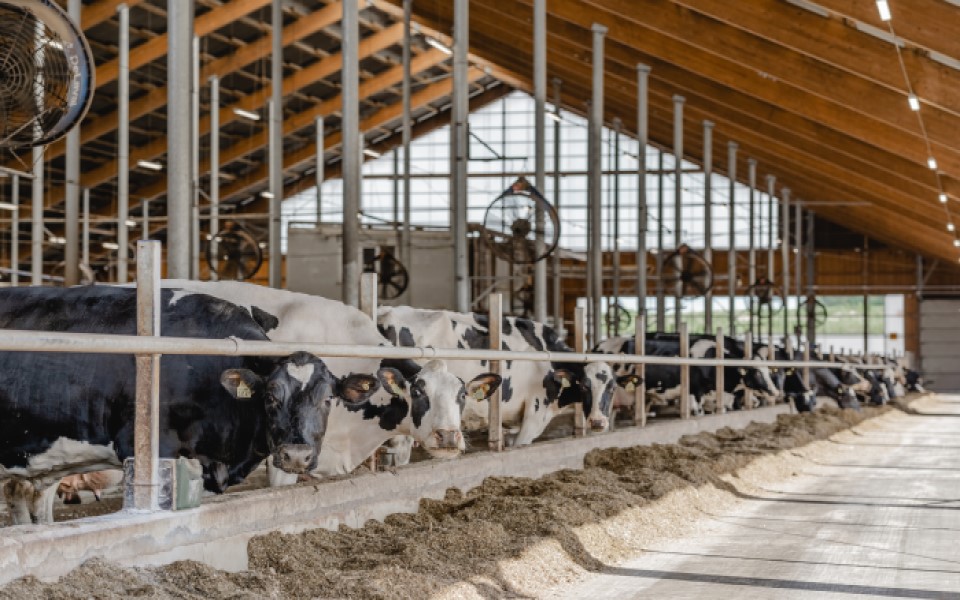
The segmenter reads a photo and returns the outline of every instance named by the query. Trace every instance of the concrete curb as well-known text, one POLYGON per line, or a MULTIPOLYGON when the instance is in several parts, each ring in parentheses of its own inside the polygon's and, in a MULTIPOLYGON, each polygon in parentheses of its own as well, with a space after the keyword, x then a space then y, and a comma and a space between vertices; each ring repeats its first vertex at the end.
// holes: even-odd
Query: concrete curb
POLYGON ((45 526, 33 525, 5 528, 0 535, 0 585, 29 574, 45 581, 54 580, 94 557, 127 565, 158 565, 186 559, 196 560, 224 570, 235 571, 247 569, 247 543, 251 537, 274 531, 293 533, 316 528, 359 527, 372 518, 381 520, 389 514, 417 512, 421 498, 442 498, 448 488, 472 489, 490 476, 539 477, 558 470, 582 468, 585 455, 594 449, 676 442, 682 435, 711 432, 724 427, 741 428, 752 422, 773 422, 779 414, 789 413, 789 407, 783 404, 749 411, 652 424, 642 429, 632 427, 585 438, 554 440, 496 454, 486 452, 471 454, 452 461, 425 461, 391 472, 365 474, 287 488, 264 489, 206 499, 200 508, 177 512, 146 513, 126 512, 45 526))

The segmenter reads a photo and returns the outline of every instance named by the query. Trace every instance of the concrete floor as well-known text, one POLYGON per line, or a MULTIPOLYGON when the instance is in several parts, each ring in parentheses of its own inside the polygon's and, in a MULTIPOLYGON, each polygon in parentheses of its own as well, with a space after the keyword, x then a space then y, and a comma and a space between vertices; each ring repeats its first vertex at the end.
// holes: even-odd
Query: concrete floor
POLYGON ((941 395, 916 406, 928 416, 904 415, 892 418, 880 429, 845 434, 844 442, 861 448, 839 452, 836 460, 818 461, 798 476, 743 499, 733 512, 711 515, 704 531, 696 536, 651 546, 642 557, 611 569, 563 592, 563 597, 598 599, 662 598, 667 599, 852 598, 856 597, 960 599, 960 396, 941 395))

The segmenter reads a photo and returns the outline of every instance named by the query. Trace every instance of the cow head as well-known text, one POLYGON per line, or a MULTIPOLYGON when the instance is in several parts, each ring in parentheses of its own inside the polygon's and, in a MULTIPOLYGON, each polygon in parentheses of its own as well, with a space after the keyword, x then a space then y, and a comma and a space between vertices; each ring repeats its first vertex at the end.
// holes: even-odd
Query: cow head
POLYGON ((465 450, 465 441, 461 431, 461 414, 467 395, 479 400, 486 400, 496 391, 501 382, 500 376, 490 373, 481 374, 466 384, 460 379, 448 371, 444 361, 432 360, 425 365, 418 372, 406 378, 396 369, 388 367, 381 368, 378 372, 378 377, 388 392, 409 402, 413 428, 412 435, 429 454, 436 458, 454 458, 465 450))
POLYGON ((776 385, 772 380, 769 368, 765 366, 749 367, 740 367, 738 371, 744 386, 759 393, 775 397, 779 395, 779 390, 776 385))
POLYGON ((221 383, 236 400, 262 401, 267 419, 267 443, 276 467, 290 473, 306 473, 316 467, 318 453, 324 434, 331 405, 338 397, 348 403, 362 403, 377 391, 379 384, 377 378, 367 375, 352 375, 339 379, 331 374, 322 360, 309 353, 298 352, 280 361, 269 376, 265 379, 246 369, 229 369, 222 374, 221 383))
POLYGON ((616 388, 618 384, 630 393, 643 381, 639 376, 632 374, 616 377, 610 365, 604 361, 584 364, 571 363, 555 369, 551 373, 553 382, 559 386, 561 397, 561 406, 577 402, 581 403, 587 423, 593 432, 605 432, 609 427, 616 388))

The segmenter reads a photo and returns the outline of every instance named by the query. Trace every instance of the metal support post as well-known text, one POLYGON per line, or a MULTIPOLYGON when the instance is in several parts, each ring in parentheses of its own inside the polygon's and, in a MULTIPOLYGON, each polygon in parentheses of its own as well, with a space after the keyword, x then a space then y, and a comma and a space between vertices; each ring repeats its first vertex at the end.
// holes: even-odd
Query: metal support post
MULTIPOLYGON (((546 45, 547 41, 546 22, 546 0, 534 0, 533 36, 534 42, 534 72, 533 76, 535 108, 535 186, 543 194, 546 186, 545 110, 547 82, 546 45)), ((534 320, 545 323, 547 314, 547 261, 540 260, 534 264, 534 320)), ((538 207, 535 215, 536 231, 536 256, 541 256, 545 247, 544 234, 545 216, 543 210, 538 207)))
MULTIPOLYGON (((490 451, 499 452, 503 450, 501 407, 501 390, 499 389, 489 397, 488 418, 488 447, 490 451)), ((495 293, 488 296, 489 314, 489 326, 490 348, 494 350, 502 350, 503 296, 499 293, 495 293)), ((499 360, 493 360, 489 362, 491 372, 499 375, 501 371, 501 365, 499 360)))
MULTIPOLYGON (((375 323, 377 322, 378 308, 378 275, 375 273, 361 273, 359 296, 359 310, 369 317, 375 323)), ((371 472, 377 472, 378 468, 377 451, 368 458, 367 464, 371 472)))
MULTIPOLYGON (((645 427, 647 414, 645 399, 646 391, 646 376, 644 363, 640 363, 635 366, 635 372, 640 380, 640 384, 635 388, 634 409, 634 425, 641 427, 645 427)), ((641 310, 636 316, 635 325, 635 354, 639 356, 645 356, 646 318, 645 311, 641 310)))
POLYGON ((620 231, 619 227, 620 217, 620 167, 620 139, 622 123, 619 118, 614 118, 613 122, 614 128, 613 167, 613 207, 612 211, 613 263, 613 289, 612 293, 613 303, 611 311, 612 315, 613 335, 620 336, 620 325, 615 311, 619 309, 620 303, 621 268, 620 244, 619 239, 620 231))
MULTIPOLYGON (((646 316, 647 282, 647 230, 648 226, 647 187, 646 183, 647 175, 647 147, 649 140, 649 125, 648 121, 649 103, 649 75, 652 69, 647 65, 637 63, 638 84, 637 115, 638 151, 638 232, 636 257, 635 261, 637 266, 637 296, 638 314, 646 316)), ((645 332, 646 318, 643 322, 645 332)), ((642 421, 645 423, 645 413, 642 421)))
POLYGON ((862 260, 862 274, 861 279, 864 291, 862 300, 863 304, 863 352, 865 356, 868 353, 869 331, 869 296, 868 292, 869 286, 869 238, 865 235, 863 239, 862 260))
POLYGON ((728 217, 729 238, 728 259, 728 284, 729 306, 729 319, 730 335, 735 336, 737 331, 736 322, 736 298, 737 276, 736 249, 736 220, 735 215, 736 197, 737 161, 737 150, 738 146, 736 142, 728 141, 728 163, 727 174, 729 182, 728 217))
MULTIPOLYGON (((580 353, 585 352, 586 346, 586 310, 582 307, 576 307, 575 311, 574 326, 574 346, 575 352, 580 353)), ((583 437, 586 433, 586 421, 582 404, 580 403, 574 403, 574 433, 575 437, 583 437)))
POLYGON ((470 294, 467 249, 467 181, 469 140, 468 133, 469 92, 468 88, 469 8, 469 0, 454 0, 453 77, 451 107, 451 171, 450 194, 452 206, 452 231, 454 239, 454 254, 456 301, 456 311, 461 312, 468 312, 470 308, 470 294))
MULTIPOLYGON (((82 192, 82 210, 83 214, 81 254, 81 260, 83 265, 90 269, 90 192, 89 188, 84 188, 82 192)), ((144 227, 146 231, 146 221, 144 227)))
MULTIPOLYGON (((751 360, 753 359, 753 334, 751 330, 745 333, 744 346, 744 358, 751 360)), ((753 407, 753 393, 751 389, 745 386, 744 387, 743 410, 751 410, 753 407)))
POLYGON ((316 118, 315 123, 315 192, 316 196, 315 217, 318 227, 323 221, 322 192, 322 188, 325 178, 325 153, 324 130, 324 120, 322 116, 316 118))
POLYGON ((657 174, 658 190, 658 210, 657 245, 656 268, 656 332, 665 332, 665 287, 663 281, 664 243, 664 230, 665 226, 664 211, 664 151, 658 150, 658 170, 657 174))
MULTIPOLYGON (((65 208, 64 237, 65 241, 64 256, 64 286, 69 287, 79 284, 79 237, 80 171, 80 127, 75 127, 66 135, 65 180, 65 208)), ((68 14, 72 21, 79 24, 81 19, 82 0, 68 0, 68 14)))
POLYGON ((12 177, 11 202, 16 208, 11 213, 11 257, 10 261, 11 267, 11 283, 14 287, 19 285, 19 231, 20 227, 19 180, 19 175, 14 174, 12 177))
MULTIPOLYGON (((705 223, 704 234, 705 238, 704 247, 704 257, 708 264, 713 264, 713 243, 712 239, 713 231, 712 225, 713 217, 712 178, 712 135, 714 123, 706 119, 703 123, 703 154, 705 223)), ((704 332, 710 332, 713 328, 713 295, 712 287, 705 294, 704 332)))
MULTIPOLYGON (((674 114, 673 123, 673 151, 675 160, 674 171, 674 248, 679 249, 682 243, 682 207, 683 193, 682 184, 683 174, 682 165, 684 153, 683 144, 683 107, 686 99, 680 95, 673 95, 674 114)), ((683 294, 683 280, 678 277, 674 293, 675 298, 674 315, 675 330, 679 331, 682 319, 681 302, 683 294)), ((678 255, 676 259, 675 271, 679 274, 682 270, 682 258, 678 255)))
MULTIPOLYGON (((803 348, 803 358, 804 362, 809 362, 811 357, 811 346, 810 337, 808 334, 807 340, 803 348)), ((803 369, 803 379, 805 383, 809 386, 811 385, 810 374, 810 368, 805 366, 803 369)))
MULTIPOLYGON (((766 178, 767 188, 767 267, 766 274, 769 282, 774 282, 774 250, 775 240, 773 224, 775 197, 775 188, 776 176, 767 174, 766 178)), ((772 305, 767 305, 767 340, 769 344, 773 345, 773 312, 772 305)))
POLYGON ((150 200, 143 198, 141 202, 142 222, 141 239, 146 240, 150 238, 149 219, 149 210, 150 200))
MULTIPOLYGON (((803 294, 802 281, 802 257, 804 249, 802 231, 803 217, 801 204, 797 202, 793 221, 794 227, 794 276, 795 282, 794 286, 796 293, 796 299, 798 310, 801 303, 803 294)), ((798 314, 796 326, 798 350, 800 346, 800 330, 802 329, 799 316, 798 314)))
MULTIPOLYGON (((281 206, 283 199, 283 121, 284 117, 282 85, 283 79, 283 0, 272 0, 271 13, 271 93, 269 119, 269 185, 270 189, 268 243, 269 248, 268 283, 271 288, 280 289, 282 284, 281 221, 281 206)), ((343 2, 343 9, 342 70, 343 86, 342 97, 343 101, 344 161, 344 202, 345 206, 351 182, 347 177, 348 157, 350 150, 356 150, 346 145, 351 134, 356 134, 357 128, 347 121, 347 114, 352 110, 350 103, 356 98, 349 96, 349 71, 356 68, 356 27, 352 31, 347 8, 350 2, 343 2)), ((343 279, 344 290, 350 290, 352 297, 356 299, 359 271, 352 277, 343 279)), ((344 215, 344 243, 346 243, 348 217, 344 215)), ((349 222, 355 222, 353 210, 349 222)), ((357 307, 357 301, 347 303, 357 307)), ((359 166, 359 152, 357 151, 357 162, 359 166)))
POLYGON ((781 259, 783 299, 783 335, 785 340, 789 340, 790 333, 789 324, 789 318, 790 314, 789 303, 791 287, 790 274, 790 257, 791 209, 790 200, 791 192, 790 188, 783 188, 781 192, 781 246, 781 259))
POLYGON ((191 74, 190 45, 194 30, 194 4, 192 0, 167 0, 168 41, 167 64, 167 113, 183 117, 167 119, 167 180, 167 211, 168 215, 167 236, 167 274, 169 278, 185 279, 190 277, 190 206, 191 190, 190 165, 193 144, 197 142, 190 136, 190 90, 191 74))
POLYGON ((716 328, 716 357, 718 361, 722 361, 716 367, 715 377, 716 397, 714 414, 721 415, 725 413, 724 399, 725 393, 725 372, 722 362, 725 356, 725 340, 722 327, 716 328))
POLYGON ((32 198, 31 223, 31 286, 42 286, 44 250, 43 252, 44 232, 44 200, 43 196, 44 180, 44 147, 34 147, 32 151, 33 169, 33 179, 31 183, 32 198))
MULTIPOLYGON (((554 122, 554 144, 553 197, 554 206, 559 217, 561 192, 560 193, 561 152, 560 148, 561 132, 560 107, 562 103, 561 92, 561 79, 553 78, 553 84, 555 117, 554 122)), ((562 284, 562 273, 560 251, 555 251, 551 257, 553 268, 553 325, 559 334, 564 328, 563 319, 562 284)))
MULTIPOLYGON (((756 225, 756 179, 757 163, 756 159, 748 158, 749 203, 748 230, 748 286, 753 286, 756 282, 756 251, 755 246, 756 240, 754 229, 756 225)), ((754 297, 753 290, 750 290, 748 300, 749 314, 749 332, 753 333, 755 331, 754 320, 754 297)))
MULTIPOLYGON (((159 459, 160 354, 137 354, 136 359, 136 392, 134 446, 133 509, 152 511, 158 509, 159 481, 158 469, 159 459)), ((139 241, 137 245, 137 336, 160 336, 161 306, 160 298, 161 244, 157 241, 139 241)))
POLYGON ((592 95, 589 116, 588 142, 589 164, 588 189, 588 228, 590 239, 589 274, 592 293, 590 321, 590 339, 592 344, 598 343, 600 337, 601 299, 603 295, 602 259, 602 141, 604 106, 604 40, 608 29, 604 26, 594 22, 592 29, 593 34, 592 57, 592 95))
MULTIPOLYGON (((411 104, 411 28, 412 0, 403 0, 403 13, 404 33, 402 51, 402 65, 403 73, 401 89, 402 118, 401 123, 401 138, 403 157, 403 221, 401 250, 401 262, 407 265, 412 265, 411 224, 411 189, 410 185, 411 167, 410 147, 412 127, 411 104)), ((410 290, 404 292, 409 300, 410 290)))
POLYGON ((117 190, 117 282, 122 284, 128 282, 128 247, 129 243, 127 221, 129 217, 129 95, 129 7, 125 4, 120 4, 117 8, 119 15, 119 63, 117 100, 118 130, 117 171, 118 175, 117 190))
MULTIPOLYGON (((212 268, 209 274, 209 278, 214 281, 218 279, 216 271, 218 267, 218 243, 216 237, 219 231, 220 157, 219 114, 220 106, 219 79, 215 74, 209 78, 210 90, 210 110, 209 114, 210 124, 210 190, 209 194, 210 208, 210 218, 208 226, 210 250, 210 254, 213 258, 212 268)), ((144 219, 147 219, 145 202, 144 207, 144 219)), ((144 223, 144 233, 148 228, 144 223)))
POLYGON ((814 237, 815 217, 813 212, 808 212, 806 217, 807 219, 807 247, 806 251, 807 265, 807 335, 808 341, 811 345, 816 343, 816 321, 815 302, 816 300, 814 284, 815 280, 815 242, 814 237))
MULTIPOLYGON (((679 401, 680 415, 680 419, 689 419, 691 406, 690 403, 690 367, 687 363, 680 366, 680 397, 679 401)), ((686 321, 681 321, 678 326, 679 339, 680 345, 680 358, 689 358, 689 337, 686 321)))
POLYGON ((200 235, 201 231, 200 218, 200 102, 200 36, 193 36, 191 42, 191 136, 193 143, 191 150, 191 169, 190 230, 190 279, 199 279, 200 257, 200 235))

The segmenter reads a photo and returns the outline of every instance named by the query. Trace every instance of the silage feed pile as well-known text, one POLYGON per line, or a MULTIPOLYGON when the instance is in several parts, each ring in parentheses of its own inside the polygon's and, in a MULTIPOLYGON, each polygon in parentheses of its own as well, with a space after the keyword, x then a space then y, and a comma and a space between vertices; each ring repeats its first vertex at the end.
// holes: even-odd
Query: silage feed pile
POLYGON ((775 424, 753 424, 742 430, 727 429, 685 437, 679 443, 597 451, 587 455, 586 469, 561 471, 537 480, 518 478, 491 478, 466 494, 450 489, 442 501, 422 500, 419 513, 391 515, 383 523, 371 521, 361 529, 315 530, 293 535, 270 534, 250 540, 250 570, 243 573, 225 573, 195 562, 181 562, 158 568, 126 568, 93 560, 51 585, 27 578, 0 589, 0 598, 392 598, 476 598, 535 597, 552 594, 593 571, 628 559, 656 540, 695 533, 698 520, 736 503, 734 491, 792 476, 804 465, 804 455, 817 452, 817 443, 800 451, 782 452, 817 442, 889 409, 865 409, 860 413, 832 410, 779 417, 775 424))

